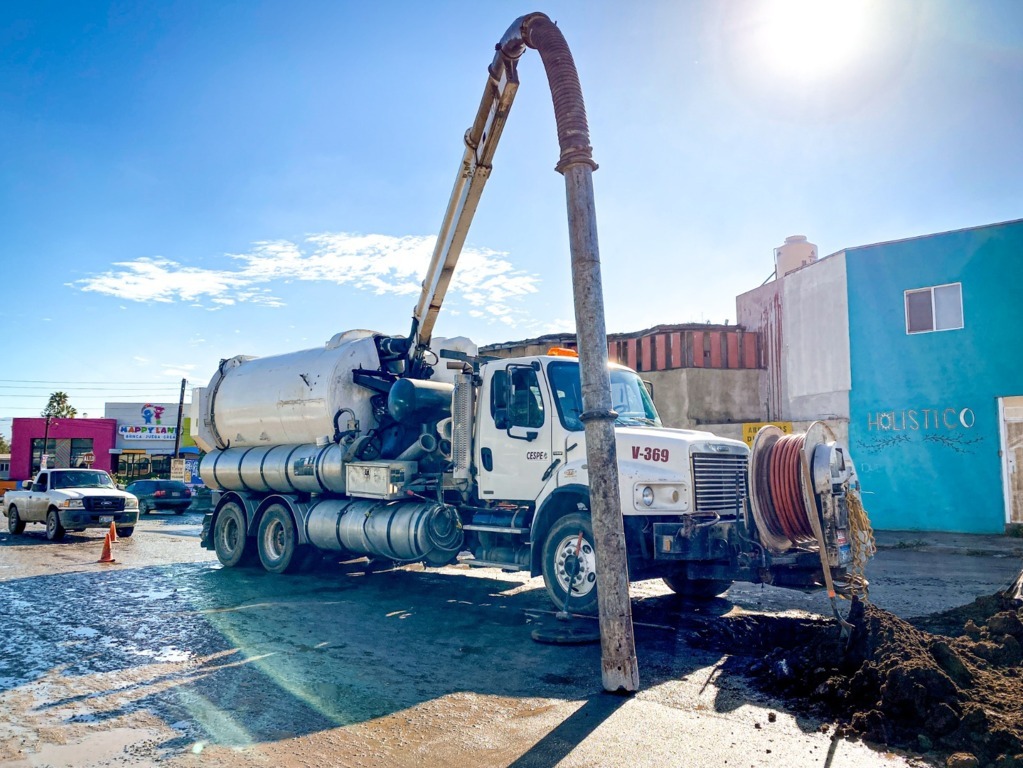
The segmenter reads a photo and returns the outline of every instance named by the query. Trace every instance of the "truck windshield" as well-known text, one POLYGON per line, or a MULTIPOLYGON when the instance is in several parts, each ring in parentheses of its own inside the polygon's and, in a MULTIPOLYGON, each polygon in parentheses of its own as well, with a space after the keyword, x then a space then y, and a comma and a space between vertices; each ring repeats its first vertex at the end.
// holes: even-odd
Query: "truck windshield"
MULTIPOLYGON (((647 390, 639 376, 631 370, 613 368, 609 370, 613 408, 619 414, 614 424, 626 426, 661 426, 661 422, 647 390)), ((548 364, 548 372, 562 425, 570 431, 583 431, 584 426, 580 416, 582 412, 582 402, 579 365, 573 361, 559 361, 548 364)))
POLYGON ((51 476, 51 488, 57 489, 66 488, 111 488, 115 487, 110 477, 106 472, 95 470, 75 470, 63 472, 54 472, 51 476))

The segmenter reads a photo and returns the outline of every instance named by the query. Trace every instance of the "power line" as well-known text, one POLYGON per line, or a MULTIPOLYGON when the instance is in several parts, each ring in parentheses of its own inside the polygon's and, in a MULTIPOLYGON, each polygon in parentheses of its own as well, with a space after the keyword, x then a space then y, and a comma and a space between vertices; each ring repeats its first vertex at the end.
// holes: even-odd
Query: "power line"
MULTIPOLYGON (((72 385, 63 387, 66 390, 89 391, 105 391, 111 389, 115 389, 127 391, 130 390, 178 390, 179 384, 170 385, 164 384, 163 385, 151 387, 141 386, 113 386, 99 387, 85 386, 81 387, 72 385)), ((11 389, 48 389, 48 387, 41 385, 12 385, 0 384, 0 390, 11 389)))
MULTIPOLYGON (((174 382, 166 380, 156 381, 60 381, 11 379, 0 379, 0 386, 31 385, 53 386, 65 388, 74 388, 80 385, 102 385, 106 387, 126 388, 145 387, 153 387, 162 388, 177 386, 178 382, 174 382)), ((186 383, 190 383, 186 377, 186 383)))
MULTIPOLYGON (((47 397, 46 395, 7 395, 0 392, 0 399, 6 400, 8 398, 27 398, 32 400, 36 400, 47 397)), ((102 399, 119 397, 132 398, 138 398, 138 393, 115 393, 106 395, 102 399)), ((164 392, 156 392, 148 391, 153 395, 177 395, 177 390, 164 390, 164 392)), ((84 395, 82 399, 88 399, 84 395)))

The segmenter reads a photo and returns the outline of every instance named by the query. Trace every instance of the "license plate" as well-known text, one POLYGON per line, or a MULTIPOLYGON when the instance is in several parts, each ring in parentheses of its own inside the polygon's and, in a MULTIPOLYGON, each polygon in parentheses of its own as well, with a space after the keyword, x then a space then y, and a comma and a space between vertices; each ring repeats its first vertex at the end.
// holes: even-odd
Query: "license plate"
POLYGON ((99 521, 101 523, 108 523, 113 522, 114 519, 113 516, 100 516, 99 521))

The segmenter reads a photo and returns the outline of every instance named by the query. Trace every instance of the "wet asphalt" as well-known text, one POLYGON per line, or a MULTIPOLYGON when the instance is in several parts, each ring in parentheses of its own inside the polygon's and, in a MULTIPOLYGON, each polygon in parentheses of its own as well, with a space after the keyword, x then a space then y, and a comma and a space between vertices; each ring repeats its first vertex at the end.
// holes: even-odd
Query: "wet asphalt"
MULTIPOLYGON (((750 688, 745 677, 748 657, 697 650, 685 638, 702 614, 761 611, 828 616, 830 607, 822 595, 766 587, 736 584, 722 600, 685 604, 655 581, 634 585, 633 612, 642 688, 634 697, 601 693, 599 645, 543 645, 529 639, 532 628, 555 621, 541 581, 489 569, 471 571, 462 566, 426 571, 417 566, 367 573, 365 563, 329 563, 314 573, 277 577, 256 569, 225 569, 198 542, 202 513, 180 515, 150 515, 140 523, 134 536, 114 544, 115 565, 99 564, 103 539, 97 531, 70 535, 61 543, 46 542, 41 525, 20 536, 0 532, 0 744, 0 767, 38 765, 52 742, 83 746, 68 765, 450 765, 830 765, 906 765, 915 758, 839 738, 833 727, 750 688), (140 729, 135 745, 89 749, 89 739, 105 729, 140 729)), ((880 551, 869 566, 872 601, 906 618, 963 604, 1006 585, 1021 568, 1017 542, 997 536, 951 544, 926 537, 879 535, 880 551)))

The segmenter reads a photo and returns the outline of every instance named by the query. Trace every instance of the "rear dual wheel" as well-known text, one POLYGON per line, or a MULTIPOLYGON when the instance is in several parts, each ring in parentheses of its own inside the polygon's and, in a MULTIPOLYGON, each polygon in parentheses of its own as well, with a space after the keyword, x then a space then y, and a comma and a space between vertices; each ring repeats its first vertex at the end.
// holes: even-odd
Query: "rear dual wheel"
POLYGON ((255 542, 247 538, 247 526, 244 511, 237 503, 230 502, 223 505, 218 512, 214 524, 213 534, 214 546, 218 559, 226 568, 253 564, 257 556, 255 542))
POLYGON ((260 562, 267 571, 278 574, 289 573, 308 569, 316 560, 317 551, 308 545, 299 545, 295 523, 290 511, 282 504, 274 504, 267 508, 261 519, 257 539, 260 562))

